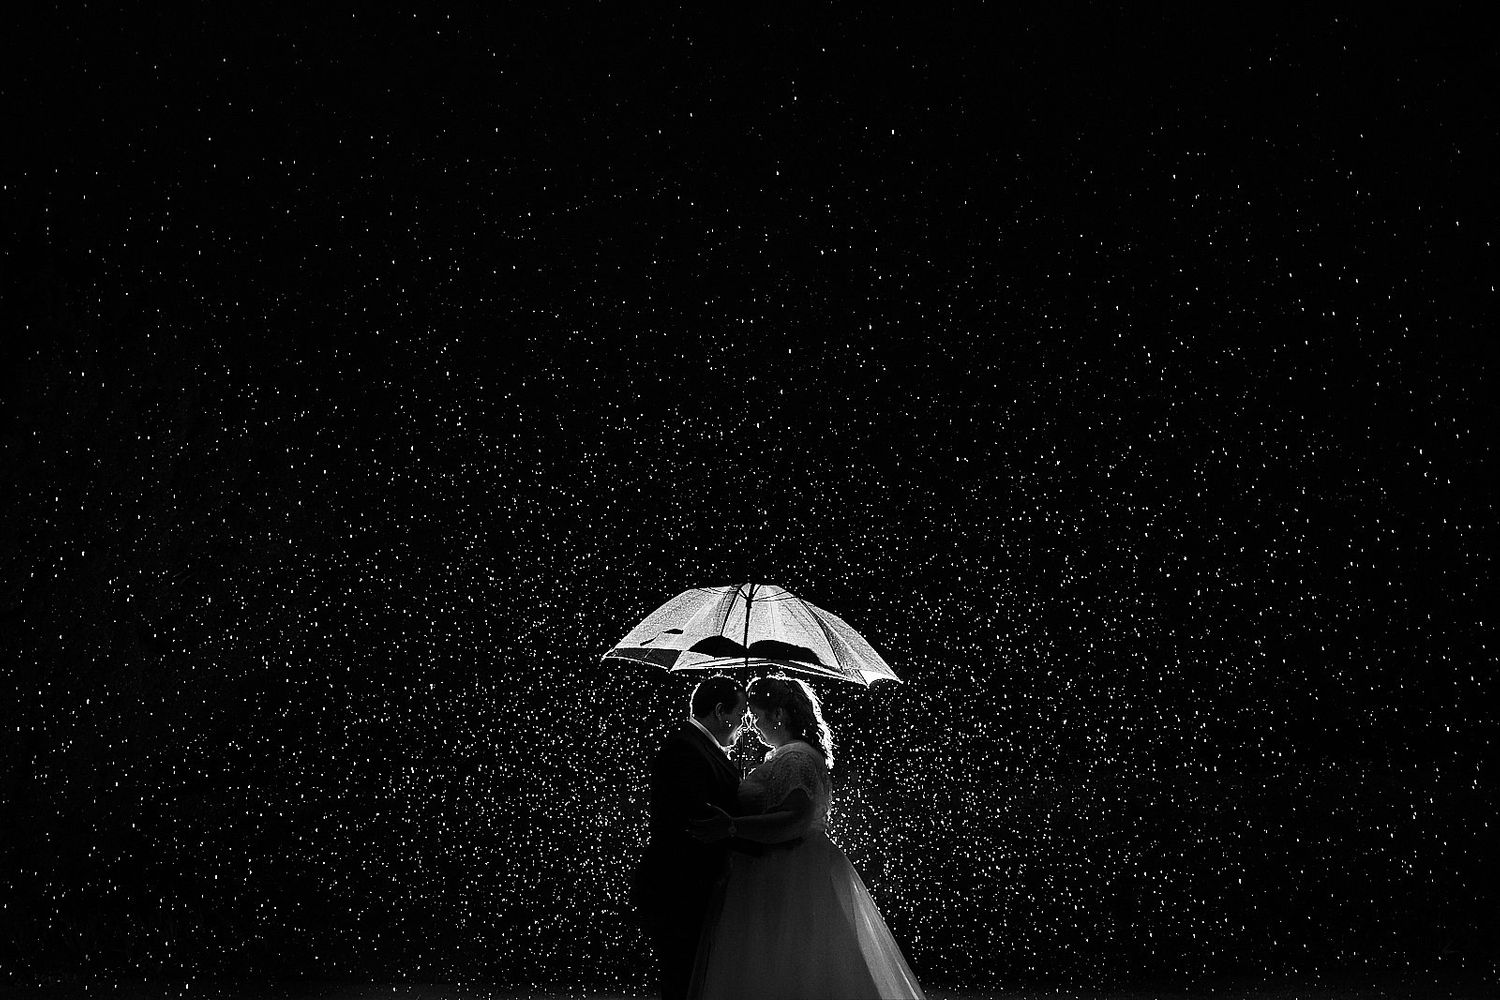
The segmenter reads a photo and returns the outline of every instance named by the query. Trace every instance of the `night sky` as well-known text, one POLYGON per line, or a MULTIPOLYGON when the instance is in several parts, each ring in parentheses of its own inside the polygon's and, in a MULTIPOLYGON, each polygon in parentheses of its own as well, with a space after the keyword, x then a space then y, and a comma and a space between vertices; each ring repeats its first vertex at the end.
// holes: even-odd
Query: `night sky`
POLYGON ((874 14, 852 4, 645 14, 600 6, 272 18, 253 5, 177 15, 52 9, 1 28, 0 304, 0 970, 9 975, 389 978, 632 989, 650 982, 627 885, 645 834, 645 761, 682 713, 694 677, 599 662, 656 605, 690 586, 774 582, 848 620, 903 678, 869 689, 818 681, 837 740, 832 834, 861 872, 923 983, 953 985, 1494 977, 1500 923, 1495 752, 1497 78, 1494 35, 1436 12, 1191 16, 1058 3, 1032 12, 874 14))

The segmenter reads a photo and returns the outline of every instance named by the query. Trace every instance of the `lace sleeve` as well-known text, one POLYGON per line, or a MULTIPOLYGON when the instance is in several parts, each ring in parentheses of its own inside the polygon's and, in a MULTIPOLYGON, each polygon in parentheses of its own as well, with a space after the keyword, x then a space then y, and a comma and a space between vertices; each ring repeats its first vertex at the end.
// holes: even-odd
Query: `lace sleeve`
POLYGON ((776 761, 776 766, 772 771, 769 784, 768 811, 774 811, 797 789, 803 789, 810 800, 817 804, 826 794, 828 777, 826 767, 817 751, 810 747, 798 745, 787 749, 776 761))

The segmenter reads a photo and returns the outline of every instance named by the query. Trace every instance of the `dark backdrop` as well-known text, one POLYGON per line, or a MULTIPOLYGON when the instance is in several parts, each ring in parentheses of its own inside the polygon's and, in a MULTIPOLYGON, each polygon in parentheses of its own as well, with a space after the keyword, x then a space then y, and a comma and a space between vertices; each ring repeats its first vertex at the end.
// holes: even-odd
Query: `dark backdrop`
POLYGON ((643 760, 686 702, 688 679, 602 666, 598 657, 658 603, 691 585, 773 581, 847 618, 905 681, 869 691, 822 686, 838 745, 834 828, 926 983, 1493 974, 1495 816, 1493 676, 1495 197, 1494 51, 1477 27, 1431 15, 1394 23, 1367 13, 1213 19, 1052 4, 1045 13, 887 17, 834 6, 764 20, 605 12, 321 14, 302 22, 224 11, 132 18, 65 10, 5 30, 0 463, 0 816, 0 957, 8 974, 399 977, 640 985, 647 975, 625 888, 644 831, 643 760))

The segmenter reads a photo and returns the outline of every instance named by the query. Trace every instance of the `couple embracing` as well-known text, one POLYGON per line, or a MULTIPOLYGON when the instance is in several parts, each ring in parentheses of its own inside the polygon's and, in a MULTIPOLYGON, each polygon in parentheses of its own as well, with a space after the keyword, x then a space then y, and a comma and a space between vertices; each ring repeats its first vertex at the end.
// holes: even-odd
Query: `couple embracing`
POLYGON ((635 881, 635 901, 654 948, 663 1000, 867 1000, 924 996, 862 881, 840 849, 827 836, 833 739, 812 688, 798 679, 779 676, 757 677, 746 690, 731 677, 713 676, 692 691, 688 718, 666 738, 652 760, 650 784, 650 838, 635 881), (747 725, 771 752, 743 781, 728 754, 747 725))

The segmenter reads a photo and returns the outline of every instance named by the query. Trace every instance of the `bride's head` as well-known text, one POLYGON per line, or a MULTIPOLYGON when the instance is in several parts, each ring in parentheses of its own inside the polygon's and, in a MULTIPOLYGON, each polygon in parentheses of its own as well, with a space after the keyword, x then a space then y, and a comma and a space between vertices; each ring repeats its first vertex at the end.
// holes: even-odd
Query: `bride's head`
POLYGON ((757 730, 763 742, 770 746, 778 746, 790 740, 804 740, 822 754, 828 767, 832 769, 834 740, 831 730, 823 718, 819 701, 811 686, 800 679, 778 674, 774 674, 754 679, 747 688, 747 700, 757 720, 757 730))

